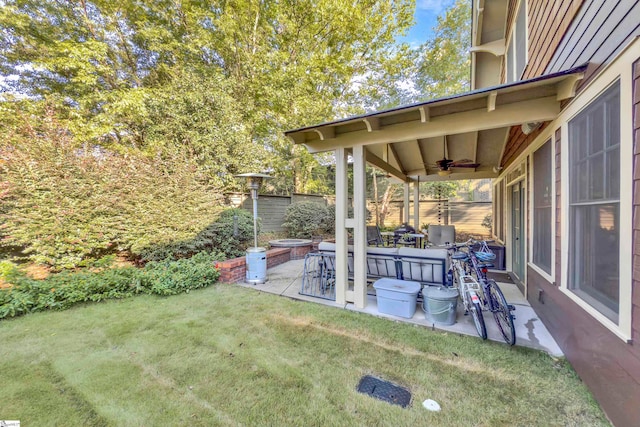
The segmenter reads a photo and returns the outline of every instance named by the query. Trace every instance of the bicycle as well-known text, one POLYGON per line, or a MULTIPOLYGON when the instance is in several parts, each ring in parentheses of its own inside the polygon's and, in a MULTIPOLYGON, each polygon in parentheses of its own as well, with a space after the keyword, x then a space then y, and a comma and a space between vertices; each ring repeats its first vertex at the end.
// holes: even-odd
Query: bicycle
POLYGON ((482 291, 481 305, 483 309, 492 313, 498 327, 506 343, 512 346, 516 343, 515 329, 513 320, 515 318, 511 312, 516 308, 512 305, 508 304, 501 289, 493 279, 487 279, 487 274, 488 268, 494 265, 490 263, 495 259, 495 255, 491 252, 487 244, 492 241, 476 241, 471 239, 465 243, 467 250, 467 257, 466 261, 470 268, 472 274, 475 274, 477 280, 482 286, 482 291), (479 251, 473 248, 478 245, 480 246, 479 251))
POLYGON ((482 299, 480 296, 482 293, 482 288, 479 282, 467 271, 466 262, 468 256, 466 252, 458 251, 458 246, 454 244, 448 248, 450 260, 450 279, 454 287, 458 289, 459 295, 465 309, 465 314, 469 313, 472 315, 478 335, 483 339, 487 339, 487 333, 482 311, 482 299))

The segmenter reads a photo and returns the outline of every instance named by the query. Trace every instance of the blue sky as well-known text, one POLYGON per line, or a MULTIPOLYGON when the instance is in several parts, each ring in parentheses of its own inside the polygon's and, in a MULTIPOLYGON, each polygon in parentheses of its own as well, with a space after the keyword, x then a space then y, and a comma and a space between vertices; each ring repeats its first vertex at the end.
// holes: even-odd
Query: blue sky
POLYGON ((399 38, 399 41, 407 42, 415 47, 420 44, 424 43, 433 34, 432 30, 437 22, 437 16, 441 14, 447 7, 453 3, 453 0, 416 0, 416 7, 414 15, 415 20, 415 24, 408 32, 406 36, 399 38))

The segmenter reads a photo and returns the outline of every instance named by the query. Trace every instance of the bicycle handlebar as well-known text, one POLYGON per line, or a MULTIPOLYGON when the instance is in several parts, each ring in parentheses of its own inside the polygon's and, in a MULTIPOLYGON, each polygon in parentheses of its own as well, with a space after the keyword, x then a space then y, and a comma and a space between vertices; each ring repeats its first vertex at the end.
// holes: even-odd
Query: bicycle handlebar
POLYGON ((447 245, 447 249, 459 248, 464 247, 469 247, 475 244, 481 243, 485 243, 486 244, 495 242, 495 240, 478 240, 471 238, 466 241, 467 242, 458 243, 454 243, 447 245))

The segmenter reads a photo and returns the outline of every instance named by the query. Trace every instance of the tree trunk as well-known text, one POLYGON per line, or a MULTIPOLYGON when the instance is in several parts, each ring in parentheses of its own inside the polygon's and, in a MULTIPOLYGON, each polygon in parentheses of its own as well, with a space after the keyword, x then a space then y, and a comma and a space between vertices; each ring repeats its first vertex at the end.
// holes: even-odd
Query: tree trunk
POLYGON ((384 227, 386 216, 389 211, 391 201, 396 192, 399 187, 398 184, 389 184, 385 190, 381 201, 380 212, 380 217, 379 219, 380 227, 384 227))

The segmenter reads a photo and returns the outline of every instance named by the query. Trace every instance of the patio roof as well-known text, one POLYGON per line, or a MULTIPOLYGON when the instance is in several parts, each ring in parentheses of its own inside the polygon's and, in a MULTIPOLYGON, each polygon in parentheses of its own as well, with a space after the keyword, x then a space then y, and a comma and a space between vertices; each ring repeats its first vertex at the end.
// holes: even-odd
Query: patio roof
POLYGON ((554 119, 561 110, 561 102, 574 97, 577 83, 583 77, 586 64, 572 69, 531 79, 477 90, 465 93, 319 124, 288 131, 284 134, 297 144, 303 144, 312 153, 364 146, 366 154, 366 161, 404 182, 497 177, 509 130, 513 125, 534 128, 536 124, 554 119), (436 162, 444 158, 458 161, 465 160, 478 167, 451 167, 447 175, 441 173, 436 162))

